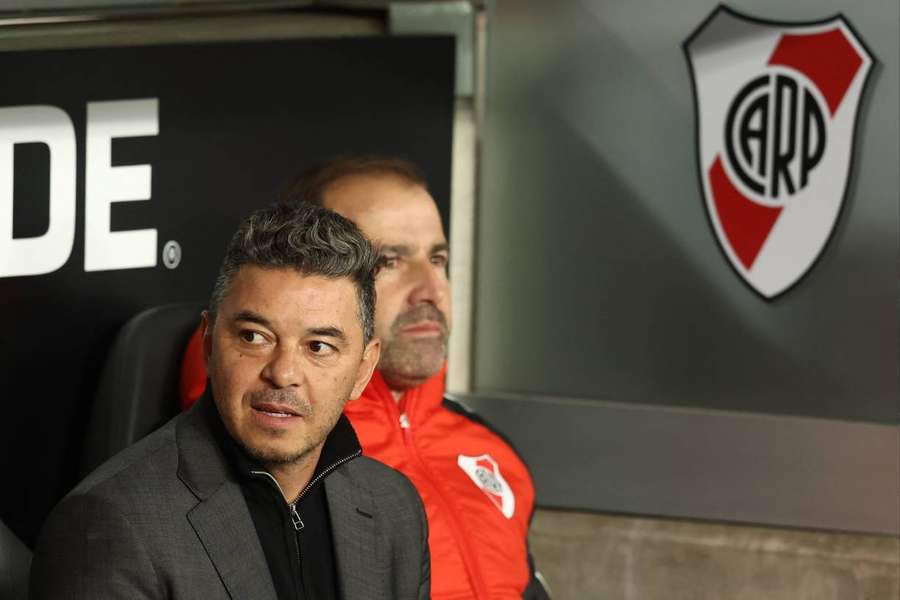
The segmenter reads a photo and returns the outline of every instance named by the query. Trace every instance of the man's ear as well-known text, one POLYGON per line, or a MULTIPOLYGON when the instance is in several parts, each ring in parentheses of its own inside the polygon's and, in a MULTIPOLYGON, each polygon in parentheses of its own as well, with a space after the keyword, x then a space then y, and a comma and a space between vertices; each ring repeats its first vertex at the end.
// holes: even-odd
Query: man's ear
POLYGON ((358 368, 353 390, 350 397, 351 401, 359 398, 372 376, 380 358, 381 342, 379 338, 373 338, 366 346, 364 350, 362 360, 358 368))
POLYGON ((212 331, 213 325, 210 321, 209 311, 204 309, 201 313, 201 318, 200 327, 202 334, 202 344, 204 363, 208 371, 209 359, 212 349, 212 331))

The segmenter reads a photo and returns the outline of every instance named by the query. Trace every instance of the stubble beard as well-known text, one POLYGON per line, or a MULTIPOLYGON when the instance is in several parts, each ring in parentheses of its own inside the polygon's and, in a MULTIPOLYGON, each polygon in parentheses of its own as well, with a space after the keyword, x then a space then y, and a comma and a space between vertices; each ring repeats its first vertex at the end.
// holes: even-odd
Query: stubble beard
POLYGON ((448 329, 446 318, 442 312, 431 304, 425 304, 399 315, 391 326, 389 336, 382 340, 382 352, 378 367, 390 387, 397 389, 405 389, 419 384, 430 378, 440 370, 446 360, 448 329), (405 327, 422 321, 430 321, 440 327, 440 335, 433 337, 418 338, 404 336, 401 331, 405 327))
MULTIPOLYGON (((249 396, 250 403, 274 402, 288 405, 300 415, 306 422, 307 426, 303 438, 296 447, 285 450, 274 446, 269 446, 264 443, 256 447, 251 447, 243 442, 239 442, 247 454, 254 460, 268 469, 300 463, 304 461, 314 449, 322 445, 339 417, 341 409, 339 408, 334 415, 323 415, 324 419, 314 419, 311 404, 306 400, 301 398, 291 390, 284 389, 253 392, 249 396)), ((279 438, 290 435, 290 432, 282 431, 277 434, 279 438)))

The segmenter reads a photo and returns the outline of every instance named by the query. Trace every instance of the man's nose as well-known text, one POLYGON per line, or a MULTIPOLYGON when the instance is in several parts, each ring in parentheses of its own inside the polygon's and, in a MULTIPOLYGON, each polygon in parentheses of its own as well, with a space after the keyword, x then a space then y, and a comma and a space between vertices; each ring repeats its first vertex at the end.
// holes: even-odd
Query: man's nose
POLYGON ((279 344, 273 351, 261 374, 274 388, 282 388, 302 385, 302 370, 300 364, 300 350, 279 344))
POLYGON ((443 301, 448 291, 448 281, 444 269, 426 261, 417 265, 412 274, 413 280, 413 286, 409 297, 410 303, 414 305, 426 302, 437 304, 443 301))

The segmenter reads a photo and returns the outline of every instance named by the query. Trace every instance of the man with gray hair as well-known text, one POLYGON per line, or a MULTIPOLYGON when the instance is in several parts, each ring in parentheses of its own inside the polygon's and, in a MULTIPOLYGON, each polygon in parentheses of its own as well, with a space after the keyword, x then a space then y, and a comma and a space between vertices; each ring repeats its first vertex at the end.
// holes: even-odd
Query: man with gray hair
POLYGON ((373 338, 375 252, 351 221, 320 207, 305 205, 293 208, 275 206, 259 210, 244 221, 230 243, 202 325, 204 354, 211 387, 192 409, 98 468, 55 508, 44 529, 34 557, 31 582, 32 598, 211 598, 421 599, 430 597, 430 571, 425 513, 414 488, 402 474, 361 455, 360 443, 342 410, 347 401, 362 394, 380 357, 380 342, 373 338))

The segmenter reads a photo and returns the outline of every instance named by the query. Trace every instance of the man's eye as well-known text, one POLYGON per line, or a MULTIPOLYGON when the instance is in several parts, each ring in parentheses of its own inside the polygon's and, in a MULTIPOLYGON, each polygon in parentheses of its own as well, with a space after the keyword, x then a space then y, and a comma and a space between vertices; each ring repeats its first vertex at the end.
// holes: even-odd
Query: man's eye
POLYGON ((316 355, 323 356, 328 355, 334 352, 335 348, 329 344, 321 341, 313 341, 309 342, 308 346, 311 352, 316 355))
POLYGON ((393 269, 397 267, 399 262, 399 257, 395 256, 389 256, 383 255, 379 257, 378 264, 379 269, 393 269))
POLYGON ((448 263, 448 256, 444 255, 435 255, 431 257, 431 263, 437 266, 446 267, 448 263))
POLYGON ((260 344, 264 342, 265 338, 258 332, 251 330, 242 330, 239 335, 242 341, 249 344, 260 344))

